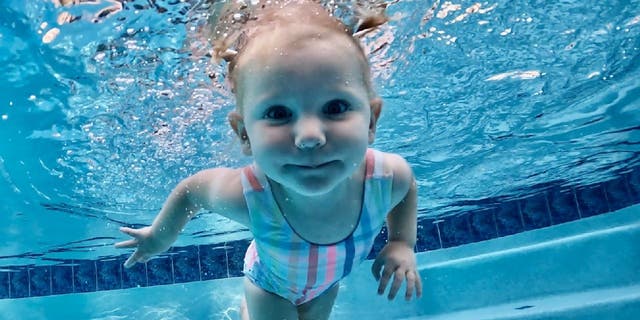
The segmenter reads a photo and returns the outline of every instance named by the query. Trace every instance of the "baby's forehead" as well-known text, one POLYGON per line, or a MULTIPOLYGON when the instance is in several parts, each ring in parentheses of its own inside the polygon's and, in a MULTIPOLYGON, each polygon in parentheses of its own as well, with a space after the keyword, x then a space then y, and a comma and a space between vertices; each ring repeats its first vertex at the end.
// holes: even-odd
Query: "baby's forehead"
POLYGON ((298 54, 307 54, 311 51, 320 54, 332 55, 336 59, 356 59, 358 64, 368 65, 366 58, 359 44, 351 39, 349 35, 343 34, 330 29, 313 27, 308 25, 292 28, 285 26, 275 26, 267 32, 257 33, 253 39, 251 39, 238 58, 237 67, 240 68, 248 63, 254 63, 263 64, 268 60, 282 56, 294 56, 298 54))
POLYGON ((343 50, 352 52, 356 52, 359 48, 355 42, 351 40, 349 36, 327 28, 315 27, 308 25, 302 26, 274 26, 267 31, 256 34, 246 49, 252 50, 250 47, 263 49, 272 47, 277 48, 285 48, 293 51, 305 47, 311 47, 319 45, 323 45, 327 42, 331 42, 336 50, 343 50))

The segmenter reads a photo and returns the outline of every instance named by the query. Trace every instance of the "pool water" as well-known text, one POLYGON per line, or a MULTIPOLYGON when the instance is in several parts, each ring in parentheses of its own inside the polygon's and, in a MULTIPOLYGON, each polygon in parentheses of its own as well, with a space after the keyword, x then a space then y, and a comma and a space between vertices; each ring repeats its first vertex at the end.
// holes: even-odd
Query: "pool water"
MULTIPOLYGON (((547 273, 530 278, 509 266, 516 256, 523 266, 538 260, 537 247, 548 257, 566 248, 571 257, 583 257, 592 252, 573 238, 592 233, 603 251, 619 252, 583 272, 597 279, 608 266, 633 267, 638 253, 624 244, 624 236, 602 231, 610 227, 634 238, 640 194, 639 144, 640 138, 640 1, 487 2, 402 0, 389 4, 390 22, 365 40, 379 94, 385 103, 374 147, 403 155, 412 164, 419 188, 419 228, 417 250, 429 292, 420 302, 384 304, 367 291, 373 284, 365 264, 345 283, 333 316, 339 320, 367 314, 373 301, 382 318, 441 317, 455 319, 569 318, 632 319, 637 316, 637 279, 625 269, 596 283, 560 281, 576 272, 550 257, 547 273), (475 286, 465 275, 480 272, 475 286), (441 277, 429 282, 437 270, 441 277)), ((247 230, 209 211, 190 221, 173 250, 129 272, 120 267, 126 255, 112 246, 122 238, 117 227, 148 225, 177 181, 205 167, 247 165, 225 117, 234 105, 224 82, 223 66, 212 65, 205 54, 208 47, 197 35, 205 20, 210 2, 202 0, 166 1, 92 1, 59 7, 55 1, 0 0, 0 141, 0 294, 1 318, 168 318, 233 318, 239 297, 238 280, 244 250, 251 236, 247 230), (180 299, 196 295, 198 304, 180 299), (138 310, 129 300, 143 301, 138 310)), ((386 236, 383 230, 370 257, 383 246, 386 236)))

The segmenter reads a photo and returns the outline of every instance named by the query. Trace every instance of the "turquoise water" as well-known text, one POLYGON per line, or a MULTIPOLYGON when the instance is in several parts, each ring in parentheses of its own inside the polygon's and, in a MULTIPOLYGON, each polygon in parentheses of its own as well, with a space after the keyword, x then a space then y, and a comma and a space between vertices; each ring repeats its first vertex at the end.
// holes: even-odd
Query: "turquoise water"
MULTIPOLYGON (((121 255, 111 245, 121 237, 117 230, 120 225, 150 223, 173 185, 189 174, 211 166, 240 166, 248 163, 225 121, 234 104, 223 82, 222 67, 207 64, 206 45, 195 35, 206 19, 207 1, 99 1, 57 8, 52 1, 0 0, 0 139, 0 232, 3 244, 0 248, 0 267, 54 265, 74 259, 93 261, 121 255), (74 22, 58 24, 67 12, 74 22)), ((419 212, 422 220, 459 216, 544 194, 546 199, 557 190, 579 190, 608 181, 623 181, 628 204, 635 203, 640 132, 640 57, 640 1, 527 1, 457 2, 406 0, 389 5, 390 23, 366 40, 374 71, 376 86, 385 104, 374 147, 404 155, 413 166, 419 187, 419 212)), ((248 232, 212 213, 204 213, 188 225, 176 246, 192 246, 239 241, 249 237, 248 232)), ((444 237, 436 247, 446 247, 444 237)))

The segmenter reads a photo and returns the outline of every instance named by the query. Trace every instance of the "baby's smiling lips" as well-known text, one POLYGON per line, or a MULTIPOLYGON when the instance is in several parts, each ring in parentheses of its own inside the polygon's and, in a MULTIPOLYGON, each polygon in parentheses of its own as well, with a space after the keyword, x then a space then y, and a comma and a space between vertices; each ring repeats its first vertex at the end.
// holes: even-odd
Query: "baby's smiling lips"
POLYGON ((329 165, 335 161, 329 161, 327 162, 318 163, 300 164, 293 164, 293 166, 304 169, 317 169, 325 167, 329 165))

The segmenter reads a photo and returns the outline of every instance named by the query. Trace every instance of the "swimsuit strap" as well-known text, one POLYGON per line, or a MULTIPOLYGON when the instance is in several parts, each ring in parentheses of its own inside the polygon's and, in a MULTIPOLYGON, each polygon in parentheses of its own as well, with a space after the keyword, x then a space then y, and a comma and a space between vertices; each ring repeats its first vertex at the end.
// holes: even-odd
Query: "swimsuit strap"
POLYGON ((241 182, 245 193, 251 191, 261 192, 268 188, 268 184, 264 175, 265 174, 256 174, 256 169, 253 164, 242 168, 241 182))

